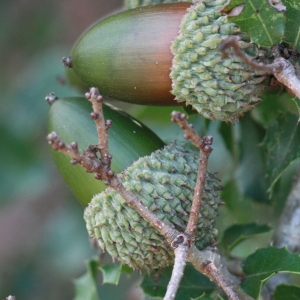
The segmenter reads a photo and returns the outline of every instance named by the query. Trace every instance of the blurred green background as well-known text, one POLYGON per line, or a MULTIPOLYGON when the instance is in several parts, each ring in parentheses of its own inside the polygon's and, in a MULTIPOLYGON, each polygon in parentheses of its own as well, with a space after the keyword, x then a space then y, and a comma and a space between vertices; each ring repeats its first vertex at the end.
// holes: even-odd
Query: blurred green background
MULTIPOLYGON (((58 299, 74 299, 73 280, 85 273, 85 261, 96 253, 90 245, 82 215, 83 209, 66 187, 54 165, 46 139, 47 131, 47 115, 49 107, 44 99, 47 94, 53 91, 60 97, 76 95, 76 93, 64 83, 64 69, 61 62, 62 57, 68 55, 73 43, 88 26, 102 16, 122 7, 122 0, 94 0, 81 1, 77 0, 57 1, 18 0, 12 1, 0 1, 0 40, 1 56, 0 87, 1 93, 0 126, 0 281, 0 300, 10 295, 15 295, 17 300, 58 299)), ((126 299, 118 294, 114 286, 104 285, 102 299, 126 299)), ((126 277, 122 284, 128 285, 126 277)), ((125 296, 129 299, 134 299, 133 296, 125 296)), ((133 277, 130 282, 135 282, 133 277)))

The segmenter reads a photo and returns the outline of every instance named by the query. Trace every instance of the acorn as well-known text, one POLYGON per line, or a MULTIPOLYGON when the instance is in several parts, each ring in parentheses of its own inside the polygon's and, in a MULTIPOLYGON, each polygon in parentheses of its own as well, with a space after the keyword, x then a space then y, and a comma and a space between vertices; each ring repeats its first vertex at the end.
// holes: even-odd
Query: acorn
POLYGON ((122 12, 102 20, 86 32, 76 45, 72 53, 72 62, 68 64, 82 80, 90 86, 97 86, 101 93, 108 96, 119 100, 138 104, 151 105, 160 105, 189 104, 200 113, 211 120, 233 121, 260 102, 260 96, 268 85, 268 75, 252 70, 236 56, 230 52, 228 58, 222 58, 219 50, 219 46, 223 40, 230 36, 236 37, 243 52, 254 59, 261 60, 264 53, 254 44, 250 42, 249 37, 238 28, 222 11, 227 1, 223 0, 203 0, 191 5, 190 3, 173 3, 144 6, 122 12))
POLYGON ((90 86, 97 86, 101 94, 115 99, 137 104, 154 105, 178 105, 170 91, 171 87, 170 69, 173 56, 170 49, 171 42, 178 33, 180 22, 190 3, 174 3, 151 6, 145 6, 115 14, 99 22, 84 34, 74 47, 71 55, 72 60, 65 59, 65 64, 72 67, 77 75, 90 86))
MULTIPOLYGON (((187 224, 197 178, 197 173, 199 161, 199 155, 179 145, 172 143, 159 150, 155 151, 150 155, 141 158, 117 176, 126 188, 140 199, 144 205, 156 214, 163 221, 174 228, 182 232, 186 229, 187 224)), ((174 253, 162 235, 146 221, 132 208, 125 201, 114 189, 108 187, 105 191, 95 196, 85 210, 84 217, 90 237, 96 238, 101 248, 107 251, 111 256, 134 269, 143 269, 152 270, 166 267, 172 264, 174 260, 174 253)), ((199 250, 208 246, 215 245, 218 231, 215 227, 215 222, 221 201, 218 192, 220 188, 219 181, 214 174, 206 173, 205 190, 203 195, 195 240, 195 244, 199 250)))
MULTIPOLYGON (((113 157, 111 169, 116 173, 121 172, 139 158, 150 154, 154 151, 161 148, 165 145, 161 139, 150 129, 128 114, 108 104, 103 104, 103 110, 106 118, 112 120, 113 125, 110 129, 109 148, 113 157)), ((48 119, 48 128, 49 132, 56 131, 64 142, 70 143, 75 139, 78 143, 79 150, 84 150, 89 144, 98 144, 98 137, 94 121, 89 117, 92 110, 91 104, 83 97, 71 97, 58 99, 53 102, 50 109, 48 119)), ((63 178, 75 196, 83 206, 87 206, 93 196, 107 188, 103 182, 95 180, 93 174, 86 173, 82 167, 78 165, 71 165, 69 157, 57 151, 52 150, 51 152, 54 160, 63 178)))

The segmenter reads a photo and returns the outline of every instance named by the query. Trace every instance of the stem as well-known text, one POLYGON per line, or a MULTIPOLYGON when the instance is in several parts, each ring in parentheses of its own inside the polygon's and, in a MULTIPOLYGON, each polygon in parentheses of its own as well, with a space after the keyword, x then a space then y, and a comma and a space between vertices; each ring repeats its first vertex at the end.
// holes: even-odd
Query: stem
POLYGON ((210 136, 204 137, 200 137, 193 128, 193 124, 188 124, 186 120, 186 116, 184 113, 176 112, 178 111, 173 111, 171 115, 171 119, 172 121, 177 123, 184 132, 185 133, 184 137, 189 140, 198 148, 204 150, 211 153, 212 149, 211 150, 210 146, 212 143, 213 139, 214 138, 210 136))
POLYGON ((200 154, 199 162, 198 175, 196 185, 194 191, 194 196, 193 200, 190 214, 187 227, 185 231, 190 236, 194 237, 197 231, 197 227, 198 221, 200 215, 200 211, 203 193, 204 192, 206 175, 207 170, 208 158, 210 153, 205 152, 201 151, 201 156, 200 154))
POLYGON ((240 48, 239 44, 239 40, 236 36, 231 36, 224 40, 223 40, 219 48, 222 53, 223 58, 228 57, 228 55, 225 51, 229 48, 232 48, 234 54, 238 57, 245 63, 253 69, 257 70, 258 71, 262 71, 269 74, 272 74, 274 70, 272 65, 266 65, 262 63, 258 63, 253 61, 252 58, 248 57, 240 48))
POLYGON ((180 284, 182 278, 184 274, 184 270, 186 265, 187 260, 189 251, 189 246, 190 242, 188 238, 184 235, 179 235, 176 240, 178 241, 174 241, 173 243, 179 243, 179 245, 177 245, 175 251, 174 249, 175 257, 174 264, 171 278, 168 284, 167 291, 165 295, 164 300, 171 300, 175 299, 176 294, 180 284))
POLYGON ((252 68, 256 70, 265 72, 267 74, 271 74, 281 83, 286 87, 288 91, 300 99, 300 81, 296 74, 295 69, 292 63, 282 57, 276 57, 273 63, 267 65, 260 63, 255 62, 247 56, 240 50, 238 42, 238 38, 231 36, 223 41, 220 47, 220 50, 225 58, 228 54, 225 52, 227 48, 232 48, 235 55, 237 56, 244 62, 252 68))
POLYGON ((207 137, 200 137, 195 131, 191 125, 187 123, 186 119, 186 115, 179 112, 174 111, 172 114, 172 121, 177 123, 185 133, 184 137, 189 140, 200 150, 199 163, 198 173, 196 185, 194 191, 194 195, 189 218, 187 226, 185 233, 190 236, 193 241, 197 230, 197 226, 200 214, 200 211, 203 193, 205 188, 205 182, 207 170, 208 161, 210 153, 212 152, 212 148, 209 146, 212 144, 213 138, 209 136, 207 137))

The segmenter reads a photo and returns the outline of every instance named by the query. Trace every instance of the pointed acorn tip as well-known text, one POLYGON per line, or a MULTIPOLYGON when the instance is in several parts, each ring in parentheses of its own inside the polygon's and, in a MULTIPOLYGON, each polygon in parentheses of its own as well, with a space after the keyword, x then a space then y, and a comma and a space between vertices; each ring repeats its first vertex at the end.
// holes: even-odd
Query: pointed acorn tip
POLYGON ((45 100, 49 103, 47 104, 51 105, 59 98, 53 93, 55 92, 52 92, 48 94, 45 98, 45 100))
POLYGON ((72 57, 64 57, 62 58, 62 62, 64 66, 65 67, 72 68, 72 57))

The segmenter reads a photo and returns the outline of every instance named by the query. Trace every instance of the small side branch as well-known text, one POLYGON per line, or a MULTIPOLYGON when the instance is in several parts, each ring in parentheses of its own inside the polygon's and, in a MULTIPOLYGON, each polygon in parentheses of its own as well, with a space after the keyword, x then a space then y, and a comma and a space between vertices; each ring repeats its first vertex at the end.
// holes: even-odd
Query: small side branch
POLYGON ((297 77, 294 66, 293 67, 292 63, 282 57, 277 56, 272 64, 267 64, 267 65, 260 63, 255 62, 247 56, 241 50, 239 46, 237 37, 231 36, 224 40, 220 46, 220 50, 224 56, 222 57, 227 57, 226 49, 232 48, 235 55, 239 57, 239 58, 253 69, 256 70, 261 71, 267 74, 271 74, 282 84, 286 87, 289 92, 299 98, 300 98, 300 79, 297 77))
POLYGON ((213 137, 209 136, 205 137, 200 137, 193 128, 193 124, 188 124, 186 120, 186 116, 184 113, 176 112, 178 111, 173 111, 171 115, 171 119, 172 121, 177 123, 184 132, 185 133, 184 138, 188 139, 189 140, 198 148, 206 152, 212 152, 211 145, 213 141, 213 137))
POLYGON ((95 122, 98 135, 98 138, 99 144, 96 146, 99 150, 101 158, 103 164, 107 165, 109 168, 111 161, 112 158, 108 151, 108 135, 107 133, 112 123, 111 120, 105 120, 103 115, 102 104, 103 99, 99 92, 96 88, 91 88, 89 92, 85 94, 85 97, 92 103, 93 111, 90 116, 95 122))
POLYGON ((103 173, 101 162, 94 158, 97 158, 96 154, 96 150, 94 146, 90 145, 85 151, 86 152, 80 153, 78 150, 78 145, 76 142, 72 142, 70 145, 61 140, 56 132, 52 132, 47 136, 48 142, 52 147, 53 149, 65 154, 71 158, 70 164, 79 164, 85 168, 88 173, 103 173))
POLYGON ((197 180, 196 185, 194 191, 194 195, 192 205, 188 222, 185 232, 188 235, 194 240, 195 235, 197 231, 197 226, 200 214, 200 211, 203 193, 205 188, 205 182, 208 162, 209 156, 212 151, 211 145, 213 140, 212 136, 201 137, 196 133, 191 124, 188 124, 186 120, 186 115, 182 113, 173 111, 171 120, 177 123, 185 133, 184 137, 192 142, 195 146, 199 148, 200 152, 199 164, 197 180))

